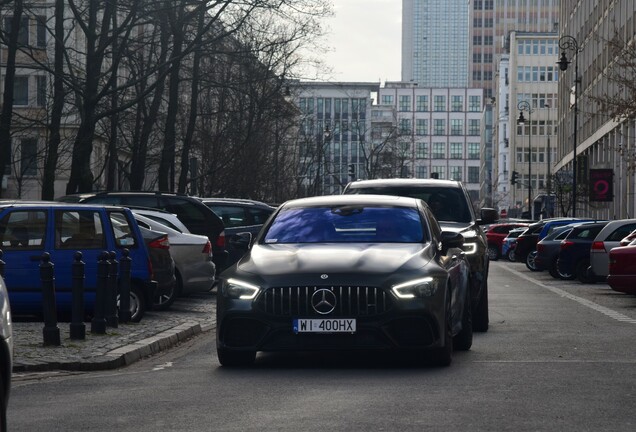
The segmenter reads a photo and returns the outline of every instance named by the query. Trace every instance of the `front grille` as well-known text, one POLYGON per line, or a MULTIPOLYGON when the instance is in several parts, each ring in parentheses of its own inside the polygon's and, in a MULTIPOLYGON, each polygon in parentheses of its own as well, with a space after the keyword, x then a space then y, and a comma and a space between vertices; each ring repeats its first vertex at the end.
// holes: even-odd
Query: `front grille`
POLYGON ((296 317, 315 316, 321 316, 369 317, 384 313, 392 307, 392 297, 379 287, 357 286, 298 286, 296 287, 276 287, 268 289, 260 295, 257 301, 257 308, 265 313, 278 316, 292 316, 296 317), (327 315, 321 315, 314 310, 311 304, 312 295, 319 289, 328 289, 334 293, 336 297, 335 310, 327 315))

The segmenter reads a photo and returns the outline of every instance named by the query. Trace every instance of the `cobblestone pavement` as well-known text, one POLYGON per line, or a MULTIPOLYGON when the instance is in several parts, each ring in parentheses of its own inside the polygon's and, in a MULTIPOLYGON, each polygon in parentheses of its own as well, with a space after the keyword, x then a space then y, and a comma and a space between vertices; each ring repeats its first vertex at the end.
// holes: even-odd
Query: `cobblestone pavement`
POLYGON ((86 322, 86 340, 71 340, 69 334, 69 322, 61 322, 59 324, 61 346, 43 346, 43 322, 14 322, 13 328, 14 342, 14 372, 43 371, 60 369, 65 370, 98 370, 111 369, 130 364, 144 357, 169 348, 197 334, 215 329, 216 296, 214 292, 208 292, 177 299, 168 311, 148 311, 139 323, 121 324, 116 328, 107 327, 106 335, 96 335, 90 333, 90 322, 86 322))

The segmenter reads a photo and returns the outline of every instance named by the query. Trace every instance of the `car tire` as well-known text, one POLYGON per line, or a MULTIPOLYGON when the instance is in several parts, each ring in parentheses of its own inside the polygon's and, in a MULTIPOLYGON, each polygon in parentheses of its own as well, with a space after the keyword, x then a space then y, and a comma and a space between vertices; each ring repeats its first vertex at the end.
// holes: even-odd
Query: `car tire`
POLYGON ((577 280, 581 283, 586 284, 592 282, 588 275, 589 260, 585 259, 581 259, 576 265, 575 270, 575 275, 577 280))
POLYGON ((489 244, 487 250, 487 254, 489 259, 493 261, 494 261, 498 260, 500 256, 499 249, 497 245, 491 244, 489 244))
POLYGON ((535 261, 537 253, 536 251, 531 251, 526 257, 525 263, 527 268, 532 271, 538 271, 537 267, 536 266, 536 261, 535 261))
POLYGON ((556 279, 560 279, 561 278, 557 267, 557 259, 554 259, 551 264, 549 269, 549 273, 552 277, 556 279))
POLYGON ((558 258, 557 260, 557 271, 559 275, 560 278, 564 280, 570 280, 574 279, 574 275, 569 273, 566 273, 561 270, 559 265, 558 262, 558 258))
POLYGON ((130 304, 131 322, 140 322, 144 315, 146 310, 146 302, 144 294, 140 287, 136 284, 131 285, 130 298, 130 304))
POLYGON ((156 295, 153 300, 153 310, 157 310, 162 311, 168 310, 174 302, 178 294, 177 283, 175 282, 169 291, 165 293, 156 295))
POLYGON ((489 325, 488 297, 488 285, 486 279, 482 284, 481 294, 478 302, 472 313, 473 331, 480 332, 487 332, 489 325))
POLYGON ((256 351, 231 351, 217 348, 217 354, 219 362, 222 366, 227 367, 249 366, 253 364, 255 360, 256 356, 256 351))
POLYGON ((462 351, 467 351, 471 348, 473 340, 472 309, 470 299, 470 295, 467 293, 465 301, 463 313, 462 318, 462 330, 454 337, 453 341, 453 345, 454 349, 462 351))
POLYGON ((514 249, 509 249, 507 253, 507 259, 511 262, 515 262, 516 260, 515 253, 514 249))
POLYGON ((451 294, 448 292, 446 293, 445 318, 444 341, 443 346, 434 349, 431 353, 430 361, 432 366, 443 367, 449 366, 452 362, 453 345, 452 328, 451 294))

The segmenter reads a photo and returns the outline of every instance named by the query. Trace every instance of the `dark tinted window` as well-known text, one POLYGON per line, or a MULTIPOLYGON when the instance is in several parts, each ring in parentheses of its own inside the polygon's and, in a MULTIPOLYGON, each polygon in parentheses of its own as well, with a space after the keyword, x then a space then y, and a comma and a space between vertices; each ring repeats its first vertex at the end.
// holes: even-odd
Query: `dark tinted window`
POLYGON ((232 227, 245 226, 250 224, 246 218, 246 215, 243 207, 237 206, 230 206, 210 204, 209 206, 223 221, 225 227, 232 227))
POLYGON ((623 225, 615 230, 607 237, 606 241, 619 241, 621 240, 628 235, 635 229, 636 229, 636 223, 632 224, 623 225))
POLYGON ((367 187, 357 187, 347 189, 346 194, 374 194, 400 196, 418 198, 423 200, 428 203, 437 219, 441 221, 470 223, 473 219, 465 196, 463 190, 459 188, 418 186, 412 187, 390 186, 369 186, 367 187))
POLYGON ((55 212, 55 247, 59 249, 104 249, 104 235, 100 213, 95 211, 83 211, 60 210, 55 212))
POLYGON ((603 227, 601 226, 591 227, 581 228, 573 232, 571 237, 570 235, 569 238, 573 238, 585 240, 593 240, 603 227))
POLYGON ((4 216, 0 223, 0 244, 2 249, 7 250, 28 250, 43 249, 47 223, 47 211, 29 210, 27 211, 13 211, 4 216))
POLYGON ((269 209, 252 208, 248 208, 248 212, 254 224, 261 225, 265 223, 272 213, 273 213, 274 209, 268 210, 269 209))

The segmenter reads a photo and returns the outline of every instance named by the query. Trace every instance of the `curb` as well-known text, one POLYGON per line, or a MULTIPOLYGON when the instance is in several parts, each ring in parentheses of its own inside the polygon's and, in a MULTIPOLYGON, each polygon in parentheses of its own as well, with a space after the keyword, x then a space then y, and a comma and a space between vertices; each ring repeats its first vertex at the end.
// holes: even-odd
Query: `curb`
POLYGON ((115 369, 120 367, 129 365, 143 358, 168 349, 197 335, 215 328, 211 325, 202 327, 199 323, 188 322, 176 326, 150 337, 110 351, 102 355, 80 360, 66 361, 56 361, 29 363, 14 364, 12 372, 39 372, 56 370, 77 371, 95 371, 115 369))

